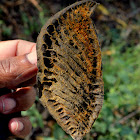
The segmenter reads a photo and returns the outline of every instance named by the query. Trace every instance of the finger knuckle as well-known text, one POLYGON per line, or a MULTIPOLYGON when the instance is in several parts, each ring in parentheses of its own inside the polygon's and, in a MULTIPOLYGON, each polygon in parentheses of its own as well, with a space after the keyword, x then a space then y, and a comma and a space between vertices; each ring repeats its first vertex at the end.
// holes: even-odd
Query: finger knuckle
POLYGON ((13 72, 13 68, 15 68, 14 64, 11 60, 10 62, 10 59, 7 59, 0 61, 0 72, 3 74, 12 74, 13 72))

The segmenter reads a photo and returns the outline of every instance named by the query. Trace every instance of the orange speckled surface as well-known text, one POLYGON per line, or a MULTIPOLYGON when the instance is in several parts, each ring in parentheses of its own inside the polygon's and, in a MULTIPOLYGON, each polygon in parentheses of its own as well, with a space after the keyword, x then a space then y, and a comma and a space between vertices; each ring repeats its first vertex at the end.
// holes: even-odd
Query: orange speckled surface
POLYGON ((74 140, 81 140, 85 134, 89 132, 94 122, 97 118, 102 106, 104 97, 104 85, 102 77, 101 62, 101 48, 100 48, 95 28, 91 17, 97 4, 97 3, 91 0, 84 0, 76 3, 67 7, 52 17, 43 27, 38 37, 37 44, 38 68, 39 68, 38 75, 38 92, 40 93, 41 99, 40 99, 43 105, 48 108, 49 111, 59 124, 67 133, 71 135, 74 140))

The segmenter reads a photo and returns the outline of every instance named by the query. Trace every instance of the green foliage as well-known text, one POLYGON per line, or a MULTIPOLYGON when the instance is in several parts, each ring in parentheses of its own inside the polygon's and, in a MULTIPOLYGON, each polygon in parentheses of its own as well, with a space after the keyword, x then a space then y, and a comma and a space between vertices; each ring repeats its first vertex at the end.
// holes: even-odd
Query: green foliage
POLYGON ((42 10, 39 14, 39 19, 41 24, 44 25, 46 22, 50 17, 49 15, 50 13, 49 9, 47 9, 45 5, 42 5, 43 11, 42 10))
POLYGON ((21 112, 23 116, 30 116, 30 120, 32 124, 33 128, 39 127, 43 129, 44 127, 42 116, 36 108, 35 103, 29 110, 25 111, 23 111, 21 112))
POLYGON ((39 31, 40 27, 41 26, 37 26, 40 24, 36 21, 36 18, 34 17, 29 18, 26 13, 22 13, 21 15, 22 21, 24 25, 23 24, 24 28, 24 34, 28 36, 32 34, 33 32, 38 31, 39 31))
POLYGON ((43 140, 54 140, 56 139, 51 137, 45 138, 45 137, 41 139, 43 140))
POLYGON ((120 37, 119 43, 117 40, 117 43, 114 42, 109 46, 107 51, 111 51, 112 53, 110 56, 106 55, 103 56, 103 71, 105 90, 105 99, 102 110, 100 116, 97 120, 93 126, 93 130, 94 134, 95 132, 99 134, 98 139, 101 140, 109 140, 107 139, 115 140, 119 139, 128 140, 132 140, 139 139, 139 137, 138 132, 140 128, 137 124, 138 119, 139 117, 140 111, 139 111, 133 116, 129 118, 122 123, 119 121, 132 112, 139 110, 140 106, 140 93, 139 95, 140 87, 140 54, 140 44, 136 46, 133 46, 129 48, 124 52, 122 52, 123 48, 126 44, 124 44, 128 42, 123 42, 120 37))
POLYGON ((12 30, 11 26, 6 26, 6 25, 3 20, 0 20, 0 27, 2 30, 3 37, 4 36, 10 36, 12 34, 12 30))
POLYGON ((71 140, 73 139, 69 136, 66 136, 66 134, 58 124, 55 124, 54 127, 53 135, 55 139, 56 140, 71 140))

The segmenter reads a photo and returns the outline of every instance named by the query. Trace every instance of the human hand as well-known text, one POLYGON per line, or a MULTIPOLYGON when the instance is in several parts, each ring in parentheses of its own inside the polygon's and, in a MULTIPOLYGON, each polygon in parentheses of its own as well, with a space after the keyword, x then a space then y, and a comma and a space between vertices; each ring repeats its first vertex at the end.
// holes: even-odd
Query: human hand
MULTIPOLYGON (((0 113, 3 114, 8 115, 17 112, 24 111, 30 108, 34 102, 35 100, 36 92, 33 86, 35 84, 36 80, 37 66, 36 67, 37 62, 36 53, 36 44, 31 42, 20 40, 14 40, 10 41, 1 41, 0 44, 0 91, 5 91, 2 89, 12 89, 16 90, 12 93, 5 94, 0 92, 0 113)), ((28 117, 18 117, 16 118, 11 118, 8 124, 9 129, 12 134, 18 137, 23 138, 29 134, 31 129, 31 124, 28 117)))

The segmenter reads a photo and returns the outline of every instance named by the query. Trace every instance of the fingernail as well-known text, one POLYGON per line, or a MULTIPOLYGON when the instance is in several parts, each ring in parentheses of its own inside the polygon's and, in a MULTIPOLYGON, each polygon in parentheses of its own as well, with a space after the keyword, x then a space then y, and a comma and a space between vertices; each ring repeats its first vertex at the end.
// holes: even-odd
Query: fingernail
POLYGON ((22 131, 24 127, 23 123, 19 121, 13 121, 11 124, 11 129, 13 132, 18 131, 22 131))
POLYGON ((34 52, 27 54, 26 57, 31 64, 37 64, 37 58, 35 50, 34 52))
POLYGON ((16 107, 16 101, 14 99, 10 98, 4 98, 6 99, 2 99, 1 102, 1 109, 2 113, 8 113, 9 112, 16 107))

